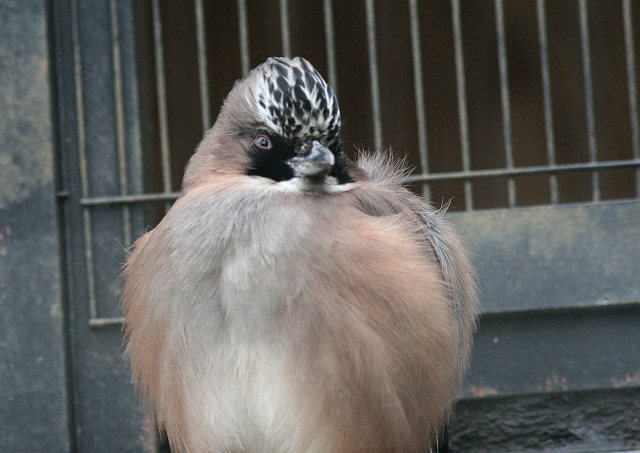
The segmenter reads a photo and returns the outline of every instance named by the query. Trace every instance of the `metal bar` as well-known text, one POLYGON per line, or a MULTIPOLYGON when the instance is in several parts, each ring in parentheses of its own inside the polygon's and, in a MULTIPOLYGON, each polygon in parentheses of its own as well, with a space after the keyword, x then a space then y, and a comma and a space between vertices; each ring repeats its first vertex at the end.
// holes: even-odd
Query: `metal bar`
MULTIPOLYGON (((630 0, 622 0, 624 28, 625 44, 625 50, 627 66, 627 70, 628 92, 633 154, 634 159, 640 159, 640 134, 638 120, 638 109, 637 90, 635 56, 634 42, 633 38, 634 34, 632 20, 632 8, 630 0)), ((640 198, 640 169, 638 169, 635 176, 636 182, 636 196, 640 198)))
MULTIPOLYGON (((496 32, 498 44, 498 56, 500 83, 501 105, 503 124, 503 137, 505 149, 506 169, 513 169, 513 155, 512 134, 508 70, 506 48, 506 40, 504 24, 504 9, 502 0, 495 0, 494 4, 495 8, 496 32)), ((516 190, 514 178, 509 177, 507 182, 509 207, 514 207, 516 204, 516 190)))
POLYGON ((373 0, 366 0, 367 39, 368 43, 369 69, 370 75, 371 91, 372 111, 374 135, 374 144, 377 151, 382 151, 383 141, 382 127, 380 105, 380 94, 377 57, 376 40, 375 12, 373 0))
POLYGON ((247 13, 247 7, 246 0, 237 0, 238 16, 238 24, 240 43, 241 67, 243 77, 250 71, 250 66, 249 32, 247 13))
POLYGON ((203 133, 207 131, 211 125, 211 119, 209 101, 209 93, 207 67, 206 40, 206 31, 205 27, 203 1, 201 0, 194 0, 195 17, 196 23, 197 46, 198 62, 199 81, 201 110, 201 114, 203 133))
MULTIPOLYGON (((597 161, 597 145, 595 123, 595 117, 593 101, 593 90, 591 68, 590 43, 588 19, 588 13, 586 0, 579 0, 579 8, 580 30, 581 45, 583 66, 584 87, 585 97, 588 141, 589 157, 592 162, 597 161)), ((600 198, 600 191, 599 176, 597 172, 592 173, 592 199, 597 202, 600 198)))
MULTIPOLYGON (((412 57, 413 62, 414 92, 416 115, 418 138, 418 146, 420 161, 420 167, 423 174, 429 174, 428 147, 428 143, 424 95, 424 86, 422 66, 421 44, 418 13, 417 0, 409 0, 411 31, 412 57)), ((428 184, 423 184, 423 195, 430 200, 430 188, 428 184)))
POLYGON ((124 323, 124 317, 117 317, 115 318, 94 318, 89 320, 89 326, 94 328, 98 328, 110 326, 115 326, 120 325, 124 323))
MULTIPOLYGON (((459 120, 460 136, 461 142, 463 171, 467 174, 470 170, 470 155, 466 90, 462 35, 460 11, 460 0, 452 0, 452 17, 454 37, 455 60, 456 72, 457 93, 459 120)), ((464 184, 465 198, 465 209, 469 211, 473 210, 473 188, 470 180, 466 180, 464 184)))
MULTIPOLYGON (((113 67, 114 93, 116 126, 116 141, 119 169, 119 182, 121 195, 126 195, 128 191, 128 175, 125 139, 124 104, 123 98, 122 77, 120 42, 120 34, 117 7, 117 4, 115 0, 110 0, 109 4, 110 8, 112 53, 113 67)), ((132 238, 131 215, 129 206, 122 206, 123 224, 123 236, 124 242, 128 247, 132 242, 132 238)))
POLYGON ((336 65, 336 56, 335 43, 334 30, 333 13, 332 0, 323 0, 324 14, 324 23, 328 73, 329 82, 337 96, 338 93, 338 85, 336 65))
MULTIPOLYGON (((72 0, 72 37, 76 103, 77 117, 78 143, 78 150, 82 197, 88 197, 90 192, 88 177, 88 165, 86 151, 86 136, 85 117, 83 95, 83 78, 80 43, 78 26, 79 22, 79 8, 76 0, 72 0)), ((95 285, 95 274, 93 258, 93 242, 91 226, 91 212, 87 209, 83 209, 82 213, 83 223, 83 232, 84 252, 87 270, 86 274, 89 305, 89 317, 93 318, 97 317, 97 307, 95 285)))
MULTIPOLYGON (((545 0, 537 0, 537 11, 538 33, 540 53, 541 71, 543 94, 546 147, 547 149, 547 162, 551 165, 556 165, 553 117, 550 76, 548 56, 548 46, 545 7, 545 0)), ((558 204, 558 187, 556 174, 551 174, 549 180, 550 198, 552 204, 558 204)))
MULTIPOLYGON (((156 78, 158 102, 158 108, 160 135, 161 165, 162 169, 163 189, 166 193, 171 192, 171 169, 168 130, 167 105, 166 98, 166 86, 164 68, 164 62, 162 36, 162 29, 159 0, 152 0, 153 31, 155 62, 156 78)), ((168 202, 165 206, 166 211, 170 208, 170 205, 168 202)))
MULTIPOLYGON (((495 177, 523 176, 537 174, 554 174, 571 171, 587 171, 640 167, 640 158, 636 159, 611 161, 576 163, 560 164, 547 166, 515 167, 511 169, 502 168, 498 169, 476 170, 453 172, 448 172, 414 175, 408 177, 408 181, 433 181, 456 180, 466 180, 495 177)), ((175 201, 180 195, 180 191, 170 193, 158 193, 118 196, 88 197, 80 199, 80 206, 89 207, 119 204, 131 204, 164 201, 175 201)))
POLYGON ((281 30, 282 48, 283 55, 286 57, 291 57, 290 40, 290 26, 289 21, 288 0, 279 0, 281 30))
POLYGON ((538 174, 554 174, 572 171, 592 171, 625 168, 640 168, 640 159, 578 163, 559 164, 551 166, 515 167, 511 169, 502 168, 498 169, 478 170, 455 172, 450 172, 434 173, 427 175, 412 175, 407 178, 409 182, 437 181, 450 180, 470 180, 483 178, 524 176, 538 174))
POLYGON ((173 192, 169 193, 156 193, 132 195, 111 196, 95 197, 84 197, 80 199, 80 205, 84 207, 118 204, 129 204, 153 202, 164 201, 175 201, 179 196, 181 192, 173 192))

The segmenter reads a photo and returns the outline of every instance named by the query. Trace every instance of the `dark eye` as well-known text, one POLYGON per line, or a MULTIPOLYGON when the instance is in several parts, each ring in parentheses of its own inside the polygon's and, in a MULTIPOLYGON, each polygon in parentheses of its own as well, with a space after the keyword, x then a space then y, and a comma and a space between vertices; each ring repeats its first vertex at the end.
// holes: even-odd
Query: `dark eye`
POLYGON ((265 134, 258 134, 254 139, 253 143, 255 147, 261 150, 269 150, 273 147, 272 142, 270 138, 265 134))

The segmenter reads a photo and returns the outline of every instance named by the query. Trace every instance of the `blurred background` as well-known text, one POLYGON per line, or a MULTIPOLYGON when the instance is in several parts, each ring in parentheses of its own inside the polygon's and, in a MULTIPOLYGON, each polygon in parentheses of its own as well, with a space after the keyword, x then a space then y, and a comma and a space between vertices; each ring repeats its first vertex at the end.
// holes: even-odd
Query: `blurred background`
POLYGON ((472 253, 480 278, 482 316, 471 367, 450 431, 451 451, 620 451, 640 448, 640 145, 638 98, 640 54, 640 3, 636 0, 268 0, 0 0, 0 301, 0 386, 7 402, 0 411, 0 451, 139 452, 145 437, 142 414, 122 349, 119 272, 130 244, 159 221, 178 195, 184 166, 215 117, 234 81, 271 55, 305 56, 337 90, 343 116, 343 135, 346 151, 391 149, 412 164, 411 188, 439 205, 451 200, 450 216, 472 253))

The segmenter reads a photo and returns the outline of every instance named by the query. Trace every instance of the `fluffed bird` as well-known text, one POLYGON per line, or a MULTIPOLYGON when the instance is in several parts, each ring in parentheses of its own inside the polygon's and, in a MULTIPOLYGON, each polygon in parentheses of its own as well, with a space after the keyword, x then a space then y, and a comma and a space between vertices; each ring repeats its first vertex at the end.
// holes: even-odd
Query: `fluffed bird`
POLYGON ((309 62, 299 58, 270 58, 233 86, 213 124, 187 165, 180 197, 157 226, 138 239, 126 264, 123 304, 127 345, 134 380, 159 428, 165 431, 173 451, 194 453, 215 452, 366 453, 430 451, 449 417, 469 359, 477 305, 473 271, 459 239, 439 211, 403 187, 407 173, 397 161, 383 154, 362 155, 353 163, 342 150, 340 109, 334 92, 309 62))

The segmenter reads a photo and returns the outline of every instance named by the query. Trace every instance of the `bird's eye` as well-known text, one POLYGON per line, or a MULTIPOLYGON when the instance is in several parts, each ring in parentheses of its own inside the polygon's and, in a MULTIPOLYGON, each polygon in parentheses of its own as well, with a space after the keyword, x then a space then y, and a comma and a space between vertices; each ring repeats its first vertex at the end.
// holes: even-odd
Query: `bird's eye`
POLYGON ((265 134, 258 134, 254 139, 253 143, 255 147, 261 150, 269 150, 273 147, 271 139, 265 134))

